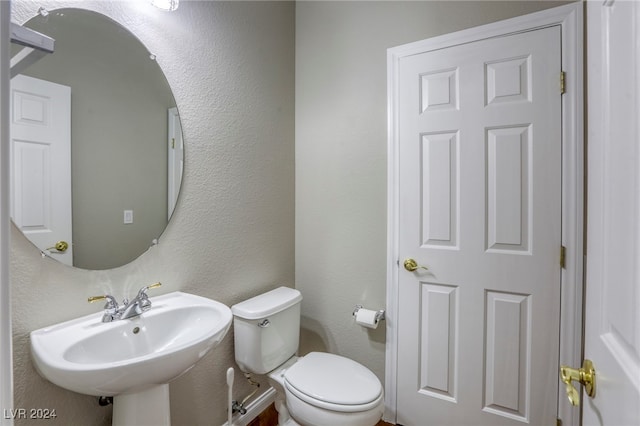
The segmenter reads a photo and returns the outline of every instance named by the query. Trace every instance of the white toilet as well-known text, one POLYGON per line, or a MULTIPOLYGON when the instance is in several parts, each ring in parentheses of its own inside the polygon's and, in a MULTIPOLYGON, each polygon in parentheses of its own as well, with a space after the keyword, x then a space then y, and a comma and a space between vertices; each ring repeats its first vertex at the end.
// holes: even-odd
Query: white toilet
POLYGON ((295 289, 281 287, 237 304, 231 307, 234 318, 235 359, 242 371, 257 374, 267 374, 271 384, 277 392, 276 401, 280 425, 329 426, 373 426, 380 420, 384 409, 384 398, 382 385, 378 379, 369 369, 350 359, 329 353, 313 352, 303 357, 296 357, 299 341, 300 311, 301 293, 295 289))

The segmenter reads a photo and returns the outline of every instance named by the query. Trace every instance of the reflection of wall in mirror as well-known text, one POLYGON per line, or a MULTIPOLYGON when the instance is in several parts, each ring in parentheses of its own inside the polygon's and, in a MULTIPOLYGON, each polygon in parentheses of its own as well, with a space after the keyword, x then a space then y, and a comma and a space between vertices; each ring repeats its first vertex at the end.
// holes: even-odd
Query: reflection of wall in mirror
POLYGON ((56 25, 53 29, 50 21, 42 28, 37 19, 32 19, 27 26, 56 38, 56 51, 27 70, 26 74, 72 87, 72 177, 74 266, 89 269, 106 269, 126 264, 148 249, 153 239, 158 238, 167 224, 167 109, 176 105, 161 70, 142 44, 126 31, 112 31, 116 23, 109 22, 108 37, 101 29, 107 25, 90 22, 85 18, 73 21, 73 25, 56 25), (123 224, 123 210, 133 210, 134 224, 123 224), (78 32, 69 32, 72 27, 78 32))

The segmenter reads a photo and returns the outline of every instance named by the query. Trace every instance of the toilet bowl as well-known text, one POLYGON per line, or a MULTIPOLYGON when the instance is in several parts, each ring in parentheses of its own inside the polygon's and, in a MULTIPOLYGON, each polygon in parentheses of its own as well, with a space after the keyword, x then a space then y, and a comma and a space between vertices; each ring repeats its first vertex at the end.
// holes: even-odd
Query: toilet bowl
POLYGON ((325 426, 373 426, 381 419, 384 409, 384 397, 381 383, 374 373, 355 361, 338 355, 320 352, 312 352, 301 358, 295 356, 299 340, 300 302, 302 298, 299 291, 285 287, 279 288, 232 306, 234 317, 234 336, 236 361, 243 372, 266 374, 272 387, 276 390, 276 408, 279 413, 279 425, 325 426))
POLYGON ((352 360, 341 356, 320 352, 312 352, 301 358, 284 373, 285 400, 291 416, 303 424, 312 426, 331 425, 351 426, 374 425, 382 417, 384 406, 383 390, 379 380, 369 369, 352 360))

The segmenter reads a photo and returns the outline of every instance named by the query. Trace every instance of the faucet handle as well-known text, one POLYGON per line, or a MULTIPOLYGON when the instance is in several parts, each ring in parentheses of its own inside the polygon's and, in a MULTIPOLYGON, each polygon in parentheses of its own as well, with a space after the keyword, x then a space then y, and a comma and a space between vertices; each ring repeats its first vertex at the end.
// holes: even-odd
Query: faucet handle
POLYGON ((155 283, 144 287, 139 290, 137 297, 140 308, 142 312, 146 311, 151 308, 151 302, 148 297, 147 292, 149 289, 153 289, 161 286, 160 281, 155 283))
POLYGON ((139 297, 143 297, 147 295, 148 294, 146 294, 149 289, 154 289, 160 287, 162 284, 160 282, 156 282, 156 283, 143 287, 139 290, 138 295, 139 297))
POLYGON ((88 298, 88 302, 90 303, 94 303, 94 302, 103 300, 107 300, 107 301, 104 307, 106 309, 116 309, 118 308, 118 304, 116 300, 113 296, 109 295, 102 295, 98 296, 92 296, 88 298))

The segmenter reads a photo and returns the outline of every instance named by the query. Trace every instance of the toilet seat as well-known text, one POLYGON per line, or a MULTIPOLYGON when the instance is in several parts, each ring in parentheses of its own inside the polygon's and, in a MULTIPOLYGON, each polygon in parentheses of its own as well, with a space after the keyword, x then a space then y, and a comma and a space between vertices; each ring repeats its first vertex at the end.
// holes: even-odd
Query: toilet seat
POLYGON ((370 410, 376 407, 381 403, 383 396, 382 385, 376 376, 368 369, 362 365, 350 359, 337 355, 318 352, 312 352, 300 359, 285 372, 284 377, 285 388, 298 398, 311 405, 324 409, 341 412, 358 412, 370 410))

